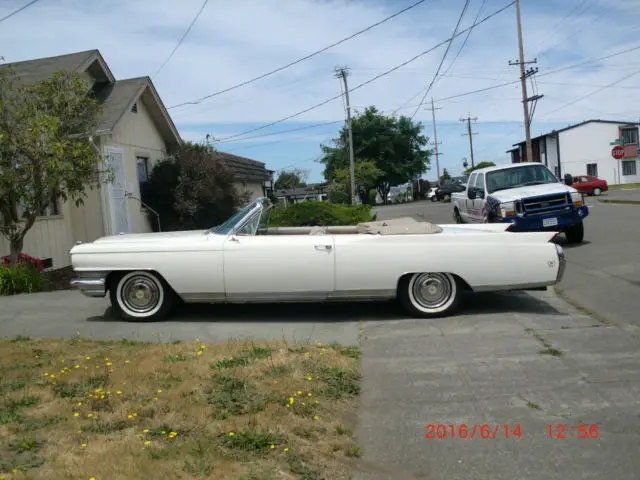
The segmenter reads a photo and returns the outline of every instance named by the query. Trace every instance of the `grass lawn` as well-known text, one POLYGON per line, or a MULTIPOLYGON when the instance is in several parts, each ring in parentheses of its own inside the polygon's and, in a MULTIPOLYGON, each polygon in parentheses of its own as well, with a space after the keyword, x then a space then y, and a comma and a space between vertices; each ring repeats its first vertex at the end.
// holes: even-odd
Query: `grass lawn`
POLYGON ((77 338, 62 340, 33 340, 23 337, 0 341, 0 479, 83 479, 108 480, 204 478, 250 480, 290 479, 346 479, 359 450, 352 433, 357 396, 359 392, 359 348, 333 345, 231 341, 223 344, 179 343, 105 342, 77 338))
POLYGON ((609 185, 609 189, 612 190, 619 190, 629 188, 638 188, 640 187, 640 183, 634 183, 630 184, 612 185, 609 185))

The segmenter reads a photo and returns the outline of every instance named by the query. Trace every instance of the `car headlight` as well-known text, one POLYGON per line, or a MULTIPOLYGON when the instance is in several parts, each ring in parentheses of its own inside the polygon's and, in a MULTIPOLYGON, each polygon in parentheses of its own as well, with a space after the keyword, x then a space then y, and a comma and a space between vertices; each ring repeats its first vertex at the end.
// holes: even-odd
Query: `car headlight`
POLYGON ((583 195, 579 192, 574 192, 576 193, 571 193, 571 200, 574 206, 578 207, 583 206, 584 202, 583 195))

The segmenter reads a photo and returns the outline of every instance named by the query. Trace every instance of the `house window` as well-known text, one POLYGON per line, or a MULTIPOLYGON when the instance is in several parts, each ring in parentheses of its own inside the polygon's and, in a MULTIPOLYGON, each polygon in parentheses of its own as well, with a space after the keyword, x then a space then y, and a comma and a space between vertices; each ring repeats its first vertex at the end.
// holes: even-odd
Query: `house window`
POLYGON ((148 167, 149 159, 146 157, 140 157, 140 156, 136 158, 137 171, 140 191, 141 196, 142 195, 143 187, 144 183, 148 181, 148 167))
POLYGON ((632 175, 636 175, 637 174, 636 165, 636 161, 634 160, 629 160, 625 161, 622 161, 622 174, 626 176, 632 175))
MULTIPOLYGON (((50 196, 49 200, 42 202, 42 204, 36 207, 36 216, 40 217, 44 217, 60 215, 57 195, 55 193, 50 196)), ((23 201, 20 201, 18 207, 18 215, 20 218, 24 218, 28 215, 23 201)))
POLYGON ((622 127, 621 130, 621 139, 624 145, 630 145, 628 144, 637 145, 638 143, 638 127, 622 127))
POLYGON ((597 177, 598 176, 598 172, 597 165, 596 163, 586 164, 587 174, 589 176, 597 177))

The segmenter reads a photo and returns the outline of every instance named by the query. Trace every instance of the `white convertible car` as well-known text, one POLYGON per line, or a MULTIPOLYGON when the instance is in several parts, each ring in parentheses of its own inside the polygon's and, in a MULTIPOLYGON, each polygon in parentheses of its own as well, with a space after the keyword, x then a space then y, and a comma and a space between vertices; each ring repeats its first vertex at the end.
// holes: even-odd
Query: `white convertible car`
POLYGON ((510 233, 507 224, 439 225, 406 219, 331 227, 267 227, 273 206, 267 198, 260 198, 243 208, 221 225, 205 231, 194 231, 117 235, 74 246, 70 252, 72 265, 77 277, 71 284, 89 297, 103 297, 109 292, 112 305, 122 319, 133 321, 150 321, 165 318, 175 301, 217 303, 381 300, 397 298, 410 315, 422 317, 439 316, 452 313, 459 304, 463 291, 538 290, 561 281, 566 264, 563 249, 552 242, 554 232, 510 233))

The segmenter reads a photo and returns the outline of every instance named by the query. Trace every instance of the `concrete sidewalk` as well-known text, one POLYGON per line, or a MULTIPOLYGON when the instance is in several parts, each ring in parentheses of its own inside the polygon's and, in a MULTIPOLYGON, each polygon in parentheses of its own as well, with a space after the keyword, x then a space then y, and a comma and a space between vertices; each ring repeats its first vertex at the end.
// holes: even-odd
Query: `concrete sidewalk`
POLYGON ((364 379, 357 436, 363 452, 362 467, 356 478, 360 480, 441 479, 472 480, 501 480, 598 479, 637 480, 640 464, 637 448, 640 443, 640 344, 617 327, 606 326, 572 308, 550 292, 536 295, 522 294, 498 295, 486 301, 496 306, 495 310, 431 321, 401 320, 367 325, 363 364, 364 379), (454 439, 425 439, 427 424, 459 425, 489 424, 493 433, 495 425, 500 425, 497 438, 454 439), (576 429, 572 438, 567 430, 565 439, 547 438, 548 424, 562 424, 576 429), (598 424, 599 438, 578 438, 578 425, 598 424), (504 425, 521 428, 522 438, 506 437, 504 425))

